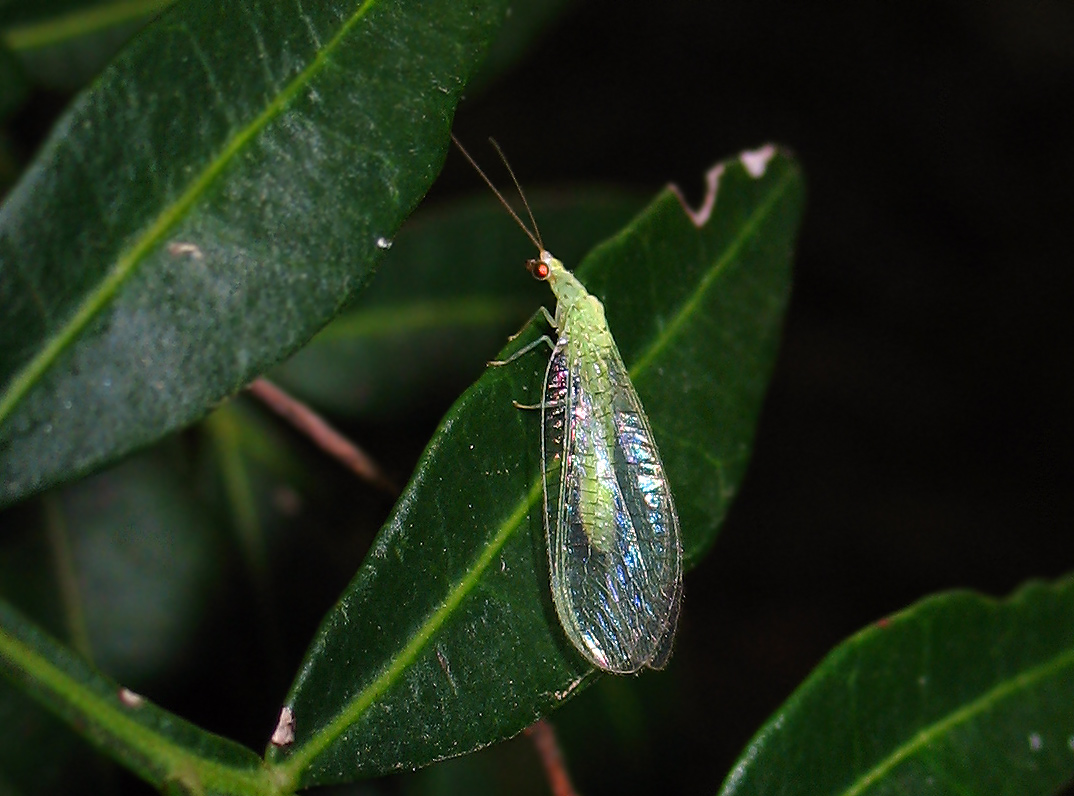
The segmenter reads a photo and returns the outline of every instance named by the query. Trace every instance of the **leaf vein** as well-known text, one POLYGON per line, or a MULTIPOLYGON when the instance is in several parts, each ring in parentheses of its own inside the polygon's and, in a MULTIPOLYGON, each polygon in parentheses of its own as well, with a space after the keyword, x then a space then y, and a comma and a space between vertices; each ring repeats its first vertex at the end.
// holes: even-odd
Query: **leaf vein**
POLYGON ((388 660, 375 678, 328 723, 301 746, 294 749, 292 755, 282 767, 292 777, 296 777, 319 754, 349 727, 356 722, 370 705, 391 687, 431 641, 434 635, 478 584, 482 575, 516 531, 540 497, 542 486, 538 478, 526 497, 502 523, 496 534, 467 571, 466 575, 452 587, 440 605, 416 631, 408 644, 396 655, 388 660))
POLYGON ((756 209, 742 226, 740 232, 702 277, 696 289, 666 324, 650 345, 634 362, 629 371, 631 378, 636 381, 682 329, 686 323, 699 309, 703 299, 709 290, 750 239, 754 237, 761 223, 794 181, 793 172, 786 172, 775 186, 767 200, 756 209))
POLYGON ((928 744, 941 735, 970 720, 1002 700, 1065 668, 1074 666, 1074 650, 1069 650, 1037 666, 1026 670, 1016 677, 999 684, 959 709, 950 713, 946 718, 918 731, 910 740, 902 744, 843 791, 841 796, 858 796, 888 773, 897 765, 919 750, 925 749, 928 744))

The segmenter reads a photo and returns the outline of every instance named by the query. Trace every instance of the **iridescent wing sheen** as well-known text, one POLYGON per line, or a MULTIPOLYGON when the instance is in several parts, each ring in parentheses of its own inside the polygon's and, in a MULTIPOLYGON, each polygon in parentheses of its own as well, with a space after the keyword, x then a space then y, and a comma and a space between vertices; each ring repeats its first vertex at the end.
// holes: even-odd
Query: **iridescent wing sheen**
POLYGON ((673 501, 649 423, 610 334, 596 344, 588 338, 559 341, 550 360, 545 381, 542 448, 545 466, 545 505, 552 592, 557 613, 568 637, 587 659, 600 668, 615 673, 631 673, 644 667, 661 668, 669 657, 681 599, 682 557, 678 523, 673 501))

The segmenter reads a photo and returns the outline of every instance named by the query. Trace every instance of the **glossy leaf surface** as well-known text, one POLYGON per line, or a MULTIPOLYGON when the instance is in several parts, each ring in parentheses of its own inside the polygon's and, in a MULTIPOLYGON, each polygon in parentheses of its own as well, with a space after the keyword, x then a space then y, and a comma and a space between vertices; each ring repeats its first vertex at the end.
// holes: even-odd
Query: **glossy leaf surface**
MULTIPOLYGON (((296 741, 285 749, 270 749, 269 756, 308 786, 426 764, 510 736, 569 697, 593 673, 564 637, 551 606, 540 500, 540 429, 537 414, 516 410, 511 400, 538 401, 547 355, 534 351, 506 367, 492 368, 451 408, 360 571, 318 633, 286 704, 295 712, 296 741)), ((672 193, 665 192, 627 228, 595 250, 578 270, 579 277, 605 302, 607 317, 650 418, 679 505, 686 548, 696 556, 710 545, 743 470, 777 343, 790 281, 790 256, 803 194, 796 165, 772 151, 762 175, 752 176, 736 158, 720 168, 713 218, 696 227, 672 193)), ((534 329, 508 347, 513 351, 539 332, 534 329)))
POLYGON ((1074 579, 1068 578, 1053 585, 1032 584, 1003 602, 960 591, 931 597, 858 633, 833 651, 753 739, 721 790, 722 796, 820 796, 874 796, 909 793, 960 796, 1047 796, 1074 777, 1074 586, 1074 579))
POLYGON ((427 189, 443 159, 453 107, 503 13, 503 4, 413 3, 400 0, 319 3, 179 4, 163 14, 79 97, 0 210, 0 504, 86 471, 196 419, 312 336, 369 277, 388 240, 427 189))

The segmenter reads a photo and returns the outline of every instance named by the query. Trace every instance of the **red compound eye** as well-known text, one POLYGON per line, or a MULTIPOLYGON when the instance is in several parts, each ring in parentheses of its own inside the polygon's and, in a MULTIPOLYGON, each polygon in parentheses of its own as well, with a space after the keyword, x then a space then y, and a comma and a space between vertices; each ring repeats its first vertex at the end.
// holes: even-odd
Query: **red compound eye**
POLYGON ((535 278, 539 280, 547 280, 550 272, 548 264, 541 260, 532 259, 527 262, 527 267, 535 278))

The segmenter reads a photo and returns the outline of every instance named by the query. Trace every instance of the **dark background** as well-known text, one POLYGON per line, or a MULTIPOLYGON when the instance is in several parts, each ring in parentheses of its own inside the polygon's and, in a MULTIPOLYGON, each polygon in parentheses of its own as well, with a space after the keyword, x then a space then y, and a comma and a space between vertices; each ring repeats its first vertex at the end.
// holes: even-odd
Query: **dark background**
MULTIPOLYGON (((793 149, 805 170, 808 191, 785 341, 762 419, 750 474, 711 555, 688 576, 676 676, 683 712, 650 730, 648 754, 612 756, 594 766, 600 729, 571 730, 580 709, 557 720, 583 792, 713 792, 751 735, 833 645, 856 630, 933 592, 965 587, 1001 597, 1031 578, 1053 578, 1074 568, 1071 533, 1074 433, 1070 335, 1074 285, 1070 238, 1074 223, 1074 5, 1010 0, 990 3, 798 4, 772 2, 595 2, 577 6, 507 81, 459 110, 456 127, 468 141, 494 134, 506 148, 525 186, 595 179, 657 190, 670 179, 700 197, 702 174, 715 160, 771 140, 793 149)), ((595 710, 602 698, 587 694, 578 700, 595 710)))
MULTIPOLYGON (((1001 597, 1031 578, 1054 578, 1074 568, 1070 523, 1074 436, 1070 308, 1074 302, 1074 262, 1068 244, 1074 221, 1074 4, 1021 1, 788 4, 787 2, 576 2, 509 74, 460 106, 455 129, 466 142, 497 136, 526 187, 598 182, 653 193, 672 180, 699 198, 705 172, 715 161, 772 140, 797 153, 809 188, 784 343, 762 420, 751 470, 713 551, 686 579, 686 600, 676 654, 667 673, 604 679, 553 717, 579 790, 586 793, 714 793, 750 737, 834 645, 858 629, 931 593, 961 587, 1001 597)), ((259 743, 291 671, 249 673, 238 640, 221 627, 214 654, 187 666, 189 683, 171 682, 159 699, 195 720, 259 743), (212 705, 224 702, 231 715, 212 717, 212 705), (251 694, 235 697, 234 682, 246 682, 251 694)), ((528 742, 516 740, 462 760, 363 786, 378 792, 547 792, 528 742)), ((13 138, 31 148, 69 98, 38 95, 17 121, 13 138)), ((341 564, 338 583, 322 578, 323 597, 287 634, 305 640, 355 567, 341 564)), ((434 198, 475 191, 475 177, 458 157, 450 159, 434 198)), ((399 449, 417 454, 444 406, 399 449)), ((370 500, 373 529, 389 504, 370 500)))

